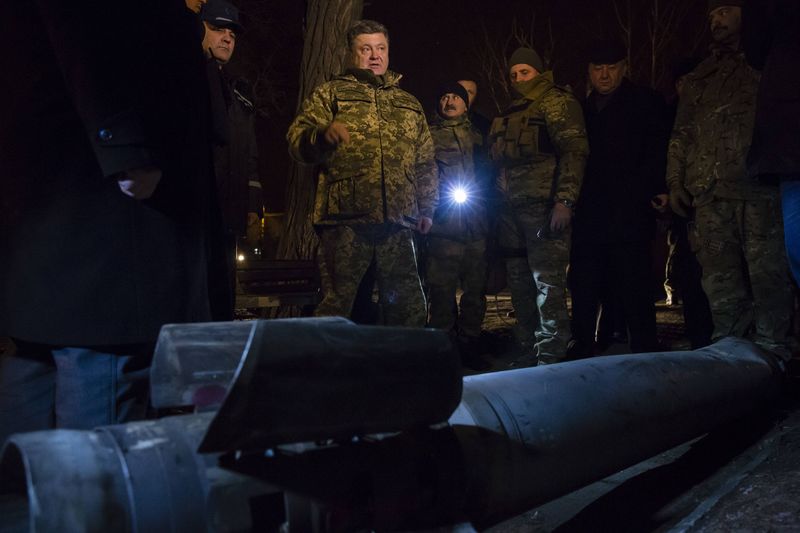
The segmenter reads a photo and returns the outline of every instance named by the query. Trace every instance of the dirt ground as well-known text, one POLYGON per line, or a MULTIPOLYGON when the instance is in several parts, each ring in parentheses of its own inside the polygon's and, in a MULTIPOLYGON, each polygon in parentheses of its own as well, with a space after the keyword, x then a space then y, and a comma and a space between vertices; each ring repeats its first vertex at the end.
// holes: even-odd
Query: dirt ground
MULTIPOLYGON (((483 324, 483 358, 493 366, 488 371, 508 370, 508 365, 514 360, 512 328, 517 323, 512 314, 513 309, 509 292, 503 291, 495 295, 487 296, 487 310, 483 324)), ((674 350, 689 350, 689 342, 684 333, 682 310, 680 305, 667 306, 664 300, 656 302, 658 338, 665 347, 674 350)), ((618 354, 629 353, 628 346, 624 344, 614 344, 603 354, 618 354)), ((466 374, 475 373, 466 368, 466 374)))

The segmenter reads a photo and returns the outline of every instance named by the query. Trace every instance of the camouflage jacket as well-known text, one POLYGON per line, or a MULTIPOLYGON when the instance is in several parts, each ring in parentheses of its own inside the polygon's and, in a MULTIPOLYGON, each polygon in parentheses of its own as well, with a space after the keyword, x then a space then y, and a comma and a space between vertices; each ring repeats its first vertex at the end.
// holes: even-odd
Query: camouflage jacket
POLYGON ((314 211, 313 223, 324 225, 349 224, 377 224, 388 222, 408 225, 404 217, 432 216, 438 200, 437 177, 433 144, 421 105, 415 97, 399 88, 400 75, 389 71, 380 79, 367 70, 352 69, 317 87, 303 103, 301 111, 290 126, 287 136, 291 155, 299 162, 320 165, 314 211), (324 143, 322 132, 335 120, 344 124, 350 134, 350 142, 333 148, 324 143))
POLYGON ((531 88, 522 98, 515 100, 505 112, 494 120, 490 133, 490 152, 493 160, 504 169, 500 186, 511 205, 535 201, 565 200, 573 203, 578 199, 589 149, 581 106, 570 93, 554 84, 552 72, 545 72, 535 78, 531 88))
POLYGON ((436 115, 429 123, 431 133, 435 148, 435 157, 438 170, 440 204, 434 215, 434 234, 461 240, 473 240, 485 238, 487 233, 487 219, 486 202, 488 191, 488 174, 484 159, 484 140, 479 131, 473 126, 466 114, 454 119, 446 119, 436 115), (467 200, 462 204, 455 203, 454 194, 459 187, 467 193, 467 200))
POLYGON ((682 185, 694 198, 695 206, 707 203, 715 196, 738 199, 750 198, 763 193, 757 185, 747 180, 745 163, 751 140, 754 122, 756 98, 760 75, 748 65, 741 52, 715 52, 688 75, 680 101, 669 145, 666 181, 670 189, 682 185))

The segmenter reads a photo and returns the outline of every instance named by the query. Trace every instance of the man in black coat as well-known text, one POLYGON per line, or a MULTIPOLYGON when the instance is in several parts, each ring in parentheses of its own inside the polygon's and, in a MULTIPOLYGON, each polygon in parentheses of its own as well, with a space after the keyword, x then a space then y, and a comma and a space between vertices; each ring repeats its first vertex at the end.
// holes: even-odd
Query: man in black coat
POLYGON ((796 282, 800 284, 800 92, 798 88, 800 81, 800 3, 796 0, 762 0, 746 3, 743 9, 743 44, 747 59, 751 66, 763 71, 758 96, 753 137, 747 162, 749 175, 768 183, 780 181, 784 223, 784 233, 789 261, 796 282))
POLYGON ((576 206, 570 266, 570 283, 573 305, 573 337, 567 356, 574 358, 592 355, 598 309, 604 290, 610 290, 617 298, 628 326, 631 351, 640 352, 658 349, 651 277, 651 242, 655 227, 654 207, 665 208, 668 197, 663 179, 667 136, 663 101, 655 92, 635 85, 626 78, 626 50, 620 43, 605 41, 593 45, 588 71, 592 90, 584 105, 584 115, 590 147, 590 153, 581 192, 576 206))
POLYGON ((231 78, 224 67, 231 59, 235 50, 237 39, 243 32, 238 9, 226 0, 209 0, 202 8, 200 14, 204 27, 203 49, 207 56, 209 81, 215 114, 214 165, 219 203, 221 209, 224 234, 219 236, 223 244, 224 258, 216 258, 211 267, 211 276, 219 278, 220 283, 211 285, 224 290, 211 293, 212 315, 215 320, 232 320, 234 308, 236 256, 238 240, 246 235, 248 230, 258 227, 263 209, 262 188, 258 173, 258 154, 255 130, 255 104, 249 82, 242 78, 231 78))
POLYGON ((0 203, 0 336, 13 337, 17 352, 0 357, 0 443, 11 433, 56 427, 87 428, 142 416, 146 404, 147 372, 152 346, 163 323, 208 320, 206 260, 206 219, 212 206, 207 88, 194 17, 181 0, 144 0, 125 10, 112 2, 35 0, 5 4, 2 32, 14 49, 0 56, 4 85, 0 107, 0 203))

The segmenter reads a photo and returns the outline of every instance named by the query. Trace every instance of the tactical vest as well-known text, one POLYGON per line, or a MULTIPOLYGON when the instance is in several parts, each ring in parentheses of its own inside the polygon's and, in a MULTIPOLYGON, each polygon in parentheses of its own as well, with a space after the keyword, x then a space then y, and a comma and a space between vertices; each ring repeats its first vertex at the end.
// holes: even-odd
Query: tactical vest
POLYGON ((502 115, 495 118, 492 124, 489 136, 491 145, 491 153, 494 159, 506 167, 529 164, 555 156, 556 152, 549 135, 540 102, 533 102, 524 99, 522 102, 512 106, 502 115))

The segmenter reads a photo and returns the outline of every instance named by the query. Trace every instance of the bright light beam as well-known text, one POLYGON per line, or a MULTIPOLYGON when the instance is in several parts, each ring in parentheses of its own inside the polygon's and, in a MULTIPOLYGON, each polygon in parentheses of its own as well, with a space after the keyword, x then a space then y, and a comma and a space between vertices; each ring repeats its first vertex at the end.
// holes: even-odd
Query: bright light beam
POLYGON ((466 190, 462 187, 457 187, 452 191, 452 195, 453 201, 457 204, 463 204, 467 202, 468 198, 468 194, 466 190))

